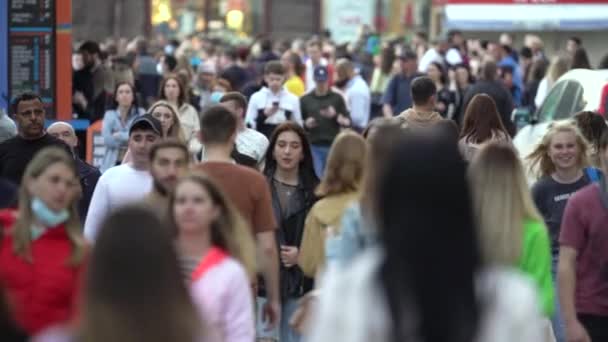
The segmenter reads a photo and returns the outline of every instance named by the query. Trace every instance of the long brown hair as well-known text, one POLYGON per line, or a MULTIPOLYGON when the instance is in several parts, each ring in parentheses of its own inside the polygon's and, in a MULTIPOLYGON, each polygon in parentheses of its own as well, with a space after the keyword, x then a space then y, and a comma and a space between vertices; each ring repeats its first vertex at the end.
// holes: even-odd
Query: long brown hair
POLYGON ((478 94, 473 97, 466 109, 460 137, 470 142, 477 143, 481 143, 490 139, 496 134, 502 133, 505 137, 509 136, 507 131, 498 112, 495 101, 488 94, 478 94))
POLYGON ((166 84, 169 80, 174 80, 177 82, 179 89, 178 104, 179 108, 176 108, 179 110, 181 107, 183 105, 189 101, 187 90, 186 86, 182 82, 179 76, 175 74, 168 75, 162 80, 159 91, 159 98, 162 100, 167 100, 164 89, 166 84))
POLYGON ((79 340, 93 342, 116 341, 120 342, 135 341, 159 342, 172 341, 195 341, 200 339, 203 332, 202 322, 189 295, 181 274, 177 256, 171 236, 171 232, 163 225, 157 215, 145 207, 129 206, 117 210, 106 218, 94 248, 87 273, 84 311, 79 340))
POLYGON ((166 139, 169 138, 173 138, 177 139, 182 142, 186 143, 186 141, 181 125, 177 110, 175 107, 165 100, 161 100, 154 103, 148 110, 147 114, 153 114, 155 107, 164 107, 170 110, 172 114, 173 120, 173 124, 167 133, 168 136, 162 137, 166 139))
MULTIPOLYGON (((51 166, 58 163, 66 165, 72 172, 77 183, 78 183, 78 172, 74 159, 65 151, 59 148, 53 147, 49 147, 44 149, 35 156, 28 165, 23 176, 23 183, 19 192, 19 214, 12 231, 14 248, 16 254, 31 262, 30 245, 32 241, 31 236, 31 228, 34 222, 34 216, 31 207, 31 203, 33 199, 28 189, 28 183, 39 177, 51 166)), ((72 245, 72 252, 70 257, 68 263, 75 266, 81 263, 86 253, 86 244, 81 232, 81 225, 77 208, 79 196, 75 196, 68 208, 70 216, 65 225, 65 229, 72 245)))
MULTIPOLYGON (((245 268, 249 276, 252 277, 256 274, 255 253, 255 247, 252 235, 247 223, 242 217, 237 210, 220 189, 212 180, 202 173, 198 172, 192 172, 180 179, 178 185, 185 182, 191 182, 196 184, 207 191, 211 200, 215 206, 220 207, 220 216, 211 226, 211 245, 221 248, 241 263, 245 268)), ((170 209, 170 219, 177 235, 178 233, 174 210, 176 191, 170 195, 169 203, 170 209)))
POLYGON ((327 160, 327 165, 323 177, 319 186, 316 191, 316 195, 322 197, 356 191, 360 189, 364 173, 364 166, 367 153, 367 148, 365 140, 358 134, 352 131, 346 131, 339 134, 336 138, 330 150, 327 160))

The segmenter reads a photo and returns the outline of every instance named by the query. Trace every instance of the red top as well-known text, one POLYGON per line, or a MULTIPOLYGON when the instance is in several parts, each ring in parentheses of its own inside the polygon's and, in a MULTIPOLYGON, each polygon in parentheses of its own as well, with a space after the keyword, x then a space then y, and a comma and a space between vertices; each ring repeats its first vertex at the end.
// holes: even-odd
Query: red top
POLYGON ((580 190, 568 199, 563 218, 560 236, 560 245, 575 249, 578 254, 576 260, 576 286, 575 293, 576 313, 581 314, 588 314, 608 317, 608 213, 608 209, 602 204, 599 185, 591 184, 580 190))
POLYGON ((0 226, 4 227, 4 234, 0 243, 0 282, 4 288, 15 315, 16 322, 29 334, 35 334, 53 325, 67 323, 72 317, 75 312, 77 295, 80 277, 84 263, 80 266, 70 266, 68 262, 72 249, 71 243, 63 225, 48 230, 30 244, 32 260, 30 263, 14 253, 12 236, 6 233, 10 231, 15 221, 15 211, 0 211, 0 226))
POLYGON ((194 271, 192 275, 192 283, 203 277, 206 272, 214 266, 218 265, 228 257, 228 254, 221 249, 216 247, 212 247, 202 259, 198 266, 194 271))

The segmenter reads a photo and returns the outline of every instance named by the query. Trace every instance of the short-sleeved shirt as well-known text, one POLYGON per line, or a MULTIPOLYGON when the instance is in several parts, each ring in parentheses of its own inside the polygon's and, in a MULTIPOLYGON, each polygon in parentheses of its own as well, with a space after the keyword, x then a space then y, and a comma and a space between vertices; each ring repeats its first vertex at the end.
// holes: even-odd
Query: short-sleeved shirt
POLYGON ((209 176, 213 181, 217 182, 223 192, 236 207, 250 226, 254 234, 275 230, 277 226, 273 212, 271 195, 269 187, 264 176, 260 173, 252 169, 247 167, 226 162, 215 162, 211 161, 202 163, 196 166, 195 169, 203 172, 209 176))
POLYGON ((394 115, 398 115, 405 110, 412 107, 411 89, 411 82, 417 77, 421 75, 415 74, 409 78, 400 74, 393 77, 389 82, 382 99, 382 103, 390 105, 392 108, 394 115))
POLYGON ((569 184, 563 184, 556 181, 550 176, 543 177, 532 186, 532 194, 536 205, 543 217, 550 234, 552 254, 556 259, 559 253, 559 238, 563 215, 568 199, 572 196, 579 190, 592 182, 590 180, 585 173, 580 179, 573 183, 569 184))
POLYGON ((596 184, 591 184, 574 194, 568 201, 564 214, 560 237, 560 245, 575 249, 578 254, 576 262, 576 277, 575 304, 577 313, 608 316, 608 210, 603 204, 600 196, 600 187, 596 184))

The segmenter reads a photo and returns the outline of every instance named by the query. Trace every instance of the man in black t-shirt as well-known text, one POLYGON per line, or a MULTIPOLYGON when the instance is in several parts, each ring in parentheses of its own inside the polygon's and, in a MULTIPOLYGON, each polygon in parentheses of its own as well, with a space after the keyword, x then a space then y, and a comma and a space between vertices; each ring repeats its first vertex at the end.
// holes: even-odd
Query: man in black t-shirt
POLYGON ((13 116, 18 128, 18 136, 7 140, 0 144, 0 178, 8 180, 15 184, 20 185, 22 176, 28 164, 33 158, 37 152, 46 147, 53 146, 64 148, 66 152, 71 153, 69 147, 59 140, 47 134, 44 129, 45 111, 41 98, 37 94, 31 93, 23 93, 14 99, 11 105, 11 109, 13 116))

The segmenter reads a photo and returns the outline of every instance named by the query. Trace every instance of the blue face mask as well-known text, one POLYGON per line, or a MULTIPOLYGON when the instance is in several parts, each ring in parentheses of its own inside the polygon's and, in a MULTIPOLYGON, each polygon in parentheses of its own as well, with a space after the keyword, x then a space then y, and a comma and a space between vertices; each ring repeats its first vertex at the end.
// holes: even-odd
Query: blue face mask
POLYGON ((60 224, 65 222, 69 219, 70 215, 69 211, 66 208, 58 212, 51 209, 39 198, 35 197, 31 203, 31 209, 36 218, 44 225, 47 227, 54 227, 60 224))

